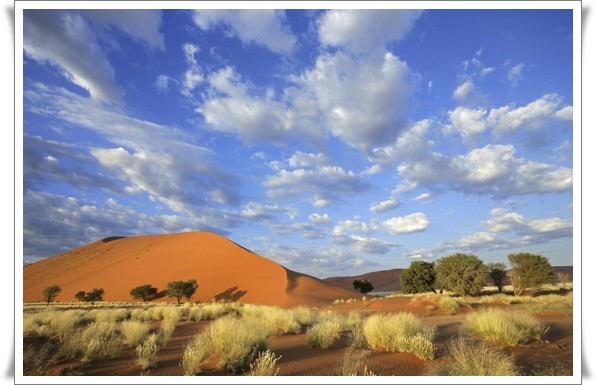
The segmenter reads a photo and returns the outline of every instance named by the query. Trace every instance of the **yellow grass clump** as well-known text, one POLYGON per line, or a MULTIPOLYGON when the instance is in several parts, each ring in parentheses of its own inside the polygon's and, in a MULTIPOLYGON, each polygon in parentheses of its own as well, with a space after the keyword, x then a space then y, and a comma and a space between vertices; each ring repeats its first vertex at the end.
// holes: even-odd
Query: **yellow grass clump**
POLYGON ((490 340, 498 341, 507 345, 512 346, 522 344, 531 339, 541 340, 548 327, 540 323, 528 313, 513 312, 509 312, 496 308, 487 308, 468 315, 465 317, 465 328, 469 334, 478 335, 485 339, 490 340))

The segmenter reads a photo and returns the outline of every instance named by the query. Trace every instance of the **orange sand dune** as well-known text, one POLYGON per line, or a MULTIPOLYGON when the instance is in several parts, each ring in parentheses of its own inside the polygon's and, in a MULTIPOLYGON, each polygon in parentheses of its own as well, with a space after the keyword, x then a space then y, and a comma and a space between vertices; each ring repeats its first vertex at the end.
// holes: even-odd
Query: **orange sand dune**
MULTIPOLYGON (((42 301, 42 290, 51 285, 59 285, 62 289, 56 301, 75 301, 74 296, 78 291, 89 291, 95 288, 104 288, 104 301, 134 301, 129 293, 132 288, 148 283, 163 291, 169 281, 196 279, 200 287, 190 301, 204 302, 213 299, 225 299, 248 303, 283 306, 322 306, 330 304, 334 299, 345 299, 359 296, 357 292, 337 287, 318 279, 289 270, 274 262, 245 249, 224 237, 209 232, 190 232, 174 234, 135 236, 123 238, 114 237, 101 240, 43 260, 24 267, 24 302, 42 301)), ((175 299, 165 296, 157 301, 175 301, 175 299)))

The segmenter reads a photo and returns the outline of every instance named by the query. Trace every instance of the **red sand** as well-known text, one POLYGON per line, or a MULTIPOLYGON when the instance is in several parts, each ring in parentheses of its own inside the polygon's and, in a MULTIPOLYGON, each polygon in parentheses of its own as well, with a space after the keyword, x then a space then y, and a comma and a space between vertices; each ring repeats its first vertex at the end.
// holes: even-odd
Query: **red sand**
MULTIPOLYGON (((137 236, 105 241, 101 240, 46 259, 24 267, 24 302, 42 301, 42 290, 51 285, 58 285, 63 289, 56 300, 66 302, 75 301, 74 294, 82 290, 89 291, 95 288, 104 288, 104 301, 134 301, 129 293, 132 288, 148 283, 163 291, 169 281, 196 279, 200 287, 190 301, 204 302, 213 299, 225 299, 248 303, 283 306, 326 306, 336 299, 358 298, 358 292, 337 287, 316 278, 291 271, 272 261, 247 250, 224 237, 209 232, 189 232, 174 234, 137 236)), ((171 302, 176 300, 167 296, 157 300, 171 302)))

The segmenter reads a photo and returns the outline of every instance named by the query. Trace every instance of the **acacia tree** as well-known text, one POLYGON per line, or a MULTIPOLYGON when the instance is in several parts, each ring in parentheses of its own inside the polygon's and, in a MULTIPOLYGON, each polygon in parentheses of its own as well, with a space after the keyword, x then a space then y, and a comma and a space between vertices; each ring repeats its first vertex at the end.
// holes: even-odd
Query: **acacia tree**
POLYGON ((524 253, 518 253, 516 254, 509 254, 508 258, 512 266, 511 273, 511 280, 513 287, 514 295, 518 296, 523 294, 528 288, 537 288, 544 284, 555 284, 555 276, 548 258, 538 254, 524 253))
POLYGON ((46 306, 49 306, 49 304, 52 300, 56 298, 61 291, 61 288, 57 285, 53 285, 45 288, 42 293, 43 297, 43 298, 46 302, 46 306))
POLYGON ((181 298, 185 297, 188 301, 196 291, 198 285, 196 279, 192 279, 185 281, 172 281, 168 283, 166 291, 168 296, 177 298, 177 303, 180 304, 181 298))
POLYGON ((85 291, 80 291, 75 294, 75 298, 76 298, 81 301, 86 302, 92 302, 92 306, 96 301, 103 301, 104 289, 100 288, 95 288, 90 292, 86 293, 85 291))
POLYGON ((497 288, 499 293, 501 293, 507 279, 506 267, 504 263, 489 263, 487 266, 489 270, 489 276, 492 280, 494 284, 497 288))
POLYGON ((441 286, 445 289, 461 295, 476 295, 480 293, 484 285, 485 278, 488 274, 488 270, 486 266, 477 256, 459 253, 439 259, 435 265, 436 279, 441 286))
POLYGON ((359 290, 361 293, 366 294, 371 291, 373 290, 373 285, 366 279, 359 279, 353 281, 353 285, 355 289, 359 290))
POLYGON ((145 284, 134 288, 130 291, 130 295, 135 299, 142 299, 144 303, 154 298, 157 293, 158 289, 149 284, 145 284))
POLYGON ((433 287, 436 278, 436 274, 433 263, 422 261, 415 261, 411 263, 409 268, 402 271, 400 275, 401 291, 406 294, 413 294, 431 291, 436 292, 433 287))

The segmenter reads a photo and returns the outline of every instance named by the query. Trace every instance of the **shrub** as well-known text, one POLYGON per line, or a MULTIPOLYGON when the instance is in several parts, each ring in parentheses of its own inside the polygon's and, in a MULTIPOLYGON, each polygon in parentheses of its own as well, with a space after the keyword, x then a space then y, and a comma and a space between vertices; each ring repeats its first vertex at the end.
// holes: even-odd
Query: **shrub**
POLYGON ((489 263, 487 266, 489 270, 489 276, 497 288, 498 292, 501 293, 507 279, 506 267, 504 263, 489 263))
POLYGON ((351 348, 347 348, 343 356, 342 364, 339 369, 338 375, 343 376, 376 376, 373 372, 368 370, 366 365, 365 360, 369 353, 368 351, 358 351, 351 348))
POLYGON ((323 349, 329 348, 333 343, 340 336, 341 326, 339 322, 332 320, 325 320, 315 324, 307 330, 306 336, 309 347, 312 348, 317 346, 323 349))
POLYGON ((104 289, 100 288, 95 288, 90 292, 86 293, 85 291, 80 291, 75 294, 75 298, 81 301, 86 302, 91 302, 93 306, 94 303, 98 301, 103 301, 104 289))
POLYGON ((164 317, 160 325, 160 335, 161 343, 162 347, 167 345, 172 335, 176 328, 181 317, 181 313, 180 309, 171 307, 164 309, 163 316, 164 317))
POLYGON ((219 367, 224 368, 235 374, 247 369, 252 355, 264 350, 266 351, 268 338, 273 333, 267 326, 255 319, 240 319, 229 315, 218 319, 211 323, 207 331, 213 347, 213 353, 220 357, 219 367))
POLYGON ((433 342, 436 332, 436 326, 424 327, 419 319, 411 313, 407 312, 402 312, 395 314, 376 314, 369 317, 363 324, 363 330, 367 343, 372 349, 393 352, 411 352, 421 359, 433 359, 435 349, 433 342))
POLYGON ((149 325, 143 323, 139 321, 126 321, 121 323, 121 331, 124 338, 130 347, 135 347, 139 345, 145 339, 148 334, 150 329, 149 325))
POLYGON ((191 376, 201 372, 201 363, 213 353, 214 349, 209 334, 205 333, 196 336, 186 347, 183 356, 181 364, 183 368, 184 375, 191 376))
POLYGON ((94 323, 88 326, 82 333, 82 339, 84 346, 83 357, 83 361, 87 362, 92 361, 98 358, 107 356, 116 357, 120 352, 122 348, 118 333, 118 328, 116 324, 111 322, 102 322, 100 323, 94 323))
POLYGON ((437 376, 513 376, 518 375, 518 370, 515 365, 515 361, 513 356, 508 355, 499 349, 489 345, 483 341, 475 341, 461 337, 459 337, 449 342, 448 346, 449 352, 449 359, 440 365, 432 365, 426 368, 426 375, 437 376))
POLYGON ((423 261, 415 261, 411 263, 409 268, 401 272, 400 277, 401 291, 406 294, 411 294, 434 291, 433 287, 436 277, 436 273, 434 269, 434 263, 431 263, 423 261))
POLYGON ((68 310, 61 312, 56 312, 55 316, 50 320, 50 324, 54 333, 60 340, 64 340, 65 337, 72 333, 76 326, 81 322, 81 318, 78 312, 74 310, 68 310))
POLYGON ((276 363, 282 356, 276 357, 274 353, 268 350, 260 352, 254 362, 250 364, 250 371, 248 375, 253 376, 276 376, 280 369, 275 367, 276 363))
POLYGON ((508 312, 495 308, 487 308, 468 315, 465 317, 465 328, 469 333, 478 335, 488 340, 495 340, 510 346, 522 344, 531 339, 541 340, 542 336, 549 328, 541 324, 534 318, 526 313, 508 312))
POLYGON ((158 336, 152 332, 142 343, 136 347, 136 351, 137 361, 141 366, 143 371, 144 370, 150 367, 155 367, 156 360, 155 359, 159 350, 158 341, 158 336))
POLYGON ((437 261, 435 266, 436 278, 441 287, 454 293, 462 295, 476 295, 480 293, 483 288, 488 271, 488 269, 480 259, 476 256, 457 253, 456 254, 442 258, 437 261))
POLYGON ((448 314, 452 315, 456 313, 459 307, 459 304, 456 299, 453 298, 449 296, 444 296, 439 299, 439 304, 442 309, 446 310, 448 314))
POLYGON ((316 321, 316 314, 312 310, 308 308, 303 306, 298 306, 300 307, 293 308, 292 311, 294 319, 302 326, 309 326, 313 325, 316 321))
POLYGON ((508 259, 512 265, 511 274, 511 282, 513 286, 514 294, 517 296, 522 295, 528 288, 535 288, 545 284, 555 284, 555 276, 553 272, 548 258, 536 254, 524 253, 509 254, 508 259))
POLYGON ((372 291, 373 289, 373 285, 366 279, 357 279, 359 280, 354 280, 353 283, 354 289, 359 290, 361 293, 366 294, 372 291))

